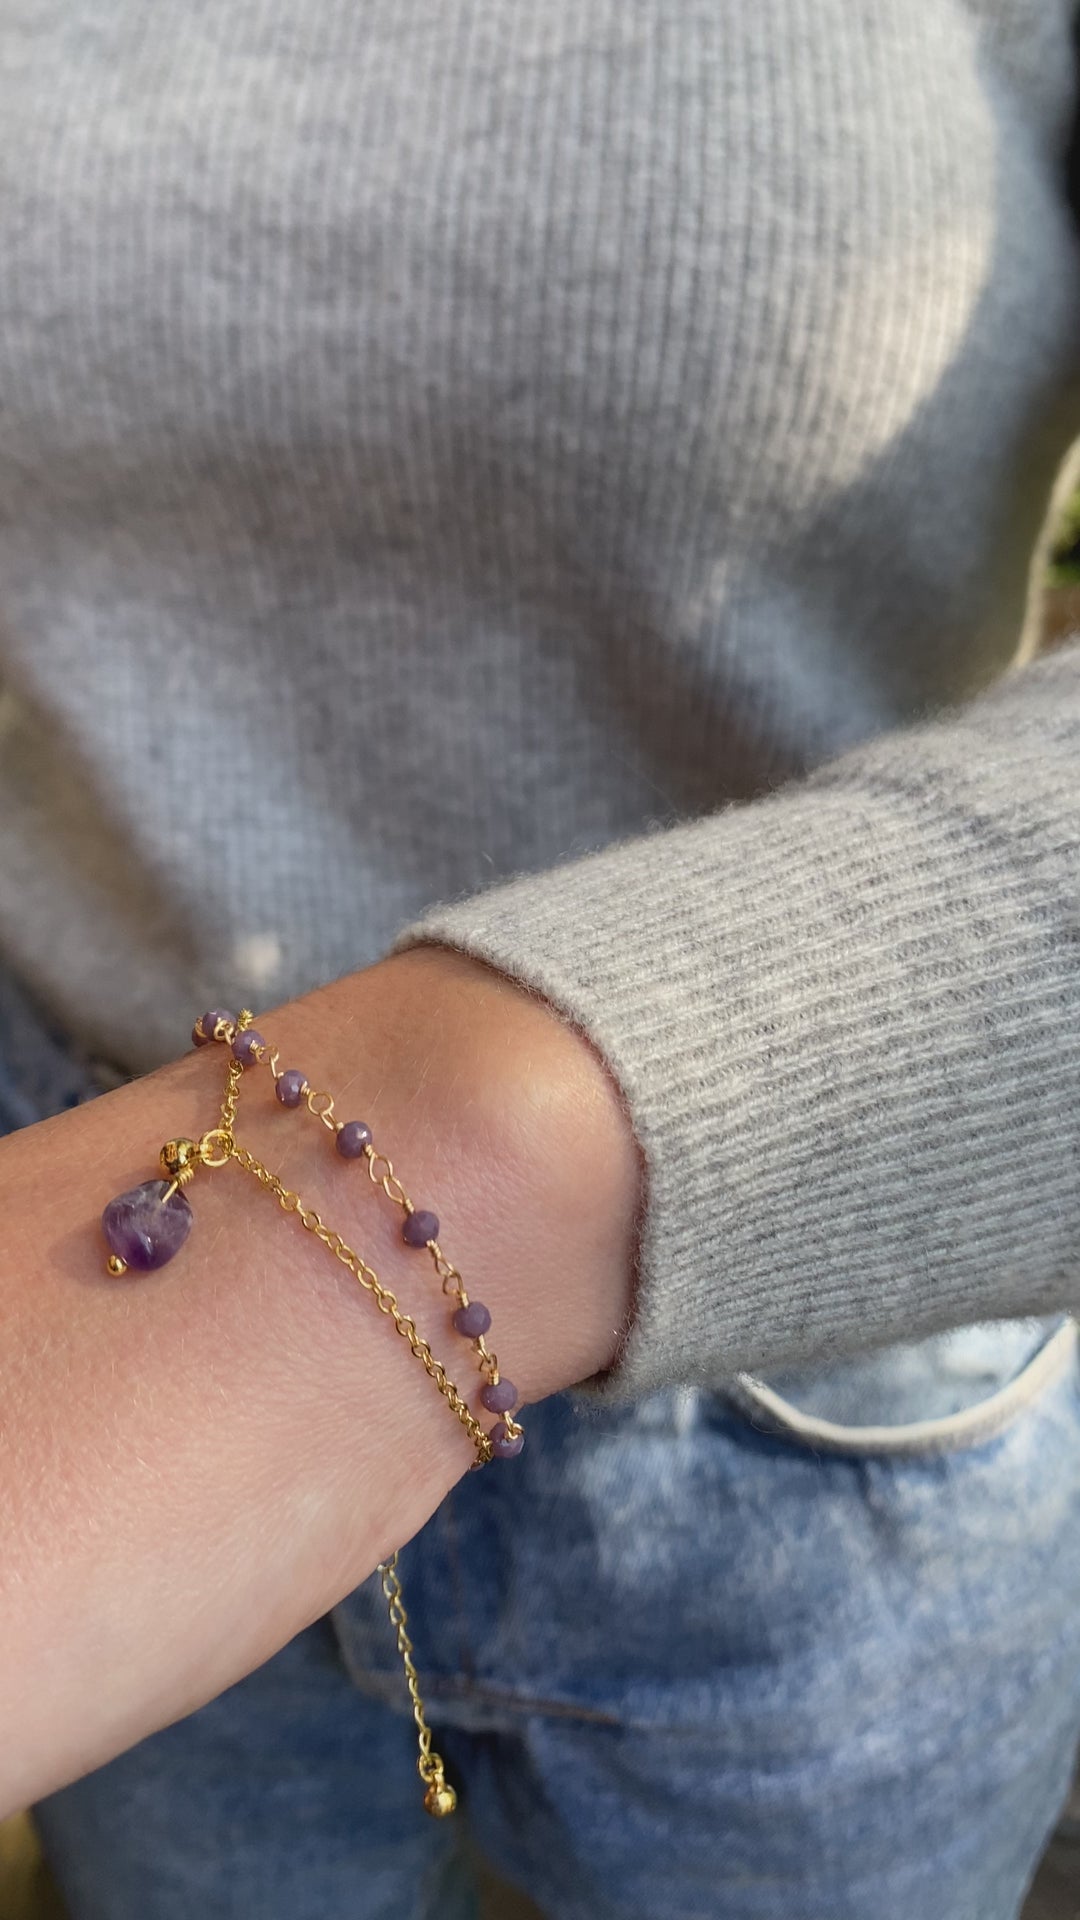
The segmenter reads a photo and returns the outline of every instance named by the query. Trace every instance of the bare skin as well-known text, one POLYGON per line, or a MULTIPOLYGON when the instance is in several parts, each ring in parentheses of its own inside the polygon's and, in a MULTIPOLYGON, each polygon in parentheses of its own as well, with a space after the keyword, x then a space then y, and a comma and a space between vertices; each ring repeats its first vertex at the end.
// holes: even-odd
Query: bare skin
MULTIPOLYGON (((4 1540, 0 1578, 0 1816, 47 1793, 216 1696, 328 1609, 417 1531, 474 1458, 471 1442, 403 1341, 347 1272, 237 1166, 199 1173, 189 1191, 196 1223, 183 1252, 156 1275, 107 1277, 99 1214, 111 1196, 154 1175, 161 1143, 215 1125, 226 1065, 223 1047, 204 1048, 101 1100, 0 1141, 0 1500, 4 1540)), ((640 1158, 619 1095, 590 1045, 541 1002, 473 959, 427 946, 402 954, 259 1018, 284 1060, 334 1092, 340 1117, 366 1119, 416 1202, 438 1212, 444 1248, 493 1315, 493 1342, 526 1401, 533 1401, 609 1366, 630 1311, 635 1223, 641 1200, 640 1158)), ((400 1298, 474 1407, 479 1383, 469 1349, 452 1331, 428 1255, 401 1245, 401 1216, 305 1113, 280 1108, 264 1067, 245 1076, 236 1133, 356 1247, 400 1298)))

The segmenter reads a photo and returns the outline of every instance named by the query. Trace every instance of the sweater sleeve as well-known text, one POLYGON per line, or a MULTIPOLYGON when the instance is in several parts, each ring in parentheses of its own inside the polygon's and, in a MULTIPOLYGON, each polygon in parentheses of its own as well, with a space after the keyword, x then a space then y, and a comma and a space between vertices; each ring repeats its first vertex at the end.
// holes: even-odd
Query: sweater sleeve
POLYGON ((477 955, 538 995, 587 1034, 620 1084, 644 1156, 646 1188, 634 1314, 614 1371, 592 1387, 614 1399, 849 1353, 961 1324, 1080 1305, 1080 639, 1007 674, 966 706, 884 734, 773 793, 434 908, 399 934, 393 949, 434 941, 477 955))

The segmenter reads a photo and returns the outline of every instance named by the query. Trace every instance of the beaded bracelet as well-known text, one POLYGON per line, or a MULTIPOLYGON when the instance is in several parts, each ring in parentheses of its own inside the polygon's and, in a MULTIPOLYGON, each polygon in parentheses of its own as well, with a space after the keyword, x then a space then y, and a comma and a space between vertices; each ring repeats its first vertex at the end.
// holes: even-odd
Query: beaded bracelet
MULTIPOLYGON (((470 1299, 459 1271, 445 1256, 438 1241, 439 1221, 432 1211, 415 1208, 388 1158, 375 1148, 370 1127, 365 1122, 337 1120, 332 1095, 312 1090, 302 1070, 281 1068, 278 1054, 252 1026, 253 1014, 245 1008, 238 1016, 216 1009, 201 1015, 191 1034, 196 1047, 219 1041, 229 1047, 230 1055, 219 1123, 197 1140, 174 1138, 161 1147, 159 1162, 165 1177, 152 1179, 114 1198, 105 1208, 101 1220, 109 1250, 107 1269, 114 1277, 157 1270, 169 1262, 185 1244, 194 1218, 184 1190, 200 1167, 216 1169, 234 1162, 248 1172, 343 1264, 394 1325, 474 1443, 477 1467, 494 1458, 511 1459, 522 1451, 525 1433, 511 1413, 519 1398, 513 1383, 500 1374, 497 1357, 486 1341, 492 1315, 481 1302, 470 1299), (246 1069, 264 1061, 272 1073, 277 1098, 286 1108, 305 1106, 333 1134, 338 1154, 347 1161, 365 1161, 369 1177, 404 1214, 403 1244, 430 1252, 443 1295, 457 1303, 450 1316, 453 1330, 471 1344, 483 1381, 478 1398, 484 1410, 502 1416, 488 1433, 417 1328, 369 1264, 235 1137, 239 1090, 246 1069)), ((437 1818, 453 1812, 457 1796, 446 1780, 443 1761, 433 1748, 417 1674, 395 1553, 378 1568, 408 1688, 419 1744, 418 1770, 425 1787, 424 1807, 437 1818)))

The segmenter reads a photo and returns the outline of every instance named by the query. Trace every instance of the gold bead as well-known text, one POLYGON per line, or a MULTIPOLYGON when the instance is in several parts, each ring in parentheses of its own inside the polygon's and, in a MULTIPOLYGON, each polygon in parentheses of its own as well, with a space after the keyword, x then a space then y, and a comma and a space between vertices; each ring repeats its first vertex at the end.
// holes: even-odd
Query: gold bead
POLYGON ((424 1808, 433 1818, 443 1818, 453 1813, 457 1805, 457 1795, 452 1786, 443 1781, 434 1783, 428 1787, 424 1797, 424 1808))
POLYGON ((182 1138, 169 1141, 162 1147, 159 1158, 163 1171, 174 1178, 189 1168, 193 1171, 199 1163, 201 1156, 199 1144, 190 1139, 182 1138))
POLYGON ((108 1273, 114 1277, 121 1277, 128 1271, 127 1264, 120 1256, 114 1254, 108 1257, 107 1267, 108 1273))

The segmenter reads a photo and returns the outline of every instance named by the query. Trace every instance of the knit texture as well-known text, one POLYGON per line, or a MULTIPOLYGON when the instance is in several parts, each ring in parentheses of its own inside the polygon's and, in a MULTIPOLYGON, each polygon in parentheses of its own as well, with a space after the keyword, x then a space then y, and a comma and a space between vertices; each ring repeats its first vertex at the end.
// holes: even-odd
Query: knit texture
POLYGON ((1080 641, 977 699, 962 719, 893 733, 782 792, 429 916, 397 944, 433 937, 479 955, 527 983, 587 1031, 623 1086, 646 1155, 648 1191, 636 1311, 618 1370, 595 1390, 615 1400, 678 1380, 708 1385, 743 1367, 759 1373, 810 1355, 820 1359, 965 1323, 1080 1304, 1080 641), (648 965, 641 964, 638 931, 648 930, 648 965))
POLYGON ((847 1350, 969 1317, 1042 1310, 1077 1298, 1077 649, 1031 664, 1023 637, 1029 555, 1056 465, 1076 426, 1078 263, 1064 187, 1074 84, 1066 0, 532 0, 304 0, 10 2, 0 35, 0 954, 86 1047, 138 1070, 179 1051, 201 1004, 271 1004, 419 938, 442 938, 490 958, 591 1033, 623 1085, 650 1172, 638 1310, 615 1392, 847 1350))

